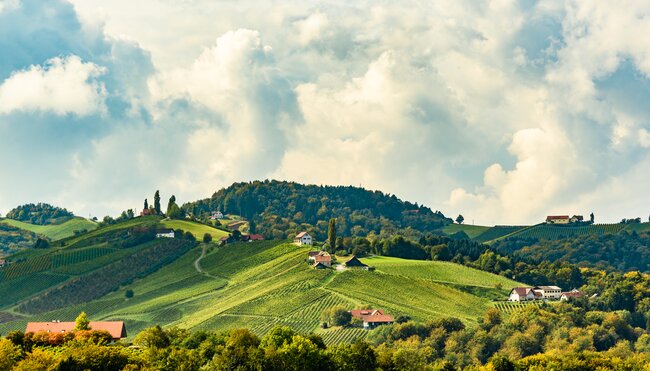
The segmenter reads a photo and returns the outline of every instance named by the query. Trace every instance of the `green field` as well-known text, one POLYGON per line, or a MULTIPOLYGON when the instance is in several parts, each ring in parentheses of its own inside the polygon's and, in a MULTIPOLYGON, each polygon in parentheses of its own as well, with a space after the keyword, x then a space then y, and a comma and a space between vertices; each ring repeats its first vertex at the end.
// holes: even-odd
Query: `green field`
POLYGON ((441 230, 448 235, 452 235, 461 231, 467 234, 469 238, 473 239, 488 230, 491 227, 474 225, 462 224, 449 224, 441 230))
POLYGON ((202 224, 194 222, 181 220, 163 220, 161 223, 167 228, 180 229, 186 232, 191 232, 197 239, 201 240, 206 232, 211 235, 215 241, 220 238, 228 235, 228 233, 222 230, 218 229, 202 224))
MULTIPOLYGON (((365 337, 367 332, 361 329, 319 329, 320 317, 323 310, 339 304, 351 309, 366 305, 383 309, 394 316, 405 315, 419 321, 448 316, 457 317, 471 325, 491 304, 491 299, 504 297, 510 287, 517 283, 495 275, 451 263, 419 261, 380 257, 363 259, 366 263, 376 267, 376 271, 354 270, 339 272, 331 270, 314 270, 304 261, 310 247, 299 247, 287 242, 269 241, 231 244, 223 247, 208 244, 204 256, 199 247, 179 252, 181 256, 170 255, 174 260, 143 276, 131 279, 123 273, 140 267, 127 268, 130 261, 137 258, 140 262, 149 249, 155 249, 159 241, 122 249, 99 241, 101 236, 126 226, 115 225, 91 232, 87 238, 75 237, 64 247, 26 256, 25 261, 11 270, 11 278, 1 279, 0 288, 14 288, 13 294, 0 302, 0 311, 11 314, 0 326, 0 333, 22 328, 29 320, 73 320, 80 311, 86 311, 92 320, 125 320, 131 337, 143 328, 157 324, 194 329, 220 330, 241 327, 249 328, 261 336, 278 323, 304 333, 318 332, 328 344, 346 342, 365 337), (107 293, 82 302, 70 295, 75 292, 88 298, 97 292, 107 293), (116 277, 106 276, 104 272, 111 272, 114 266, 119 273, 116 277), (117 287, 108 290, 100 285, 105 281, 117 287), (90 290, 82 285, 90 281, 97 290, 90 290), (129 300, 125 296, 127 289, 135 293, 129 300), (70 298, 66 306, 59 295, 70 298), (86 247, 89 238, 97 243, 86 247)), ((189 230, 183 222, 173 227, 189 230)), ((195 233, 206 233, 193 225, 195 233)), ((152 220, 140 219, 144 223, 152 220)))
POLYGON ((97 228, 97 224, 84 218, 76 217, 61 224, 53 225, 37 225, 9 219, 4 219, 0 220, 0 223, 4 223, 21 229, 27 230, 52 240, 57 240, 72 236, 73 236, 75 231, 85 230, 90 231, 97 228))

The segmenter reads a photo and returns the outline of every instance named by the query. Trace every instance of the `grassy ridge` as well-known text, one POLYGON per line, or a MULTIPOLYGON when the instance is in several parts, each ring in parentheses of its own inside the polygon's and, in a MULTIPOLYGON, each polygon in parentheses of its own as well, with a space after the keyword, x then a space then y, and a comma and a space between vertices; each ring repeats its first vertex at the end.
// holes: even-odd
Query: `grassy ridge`
POLYGON ((73 236, 75 231, 85 230, 90 231, 96 229, 98 224, 80 217, 75 217, 61 224, 51 225, 37 225, 10 219, 2 219, 0 222, 9 225, 38 234, 52 240, 57 240, 72 236, 73 236))
POLYGON ((188 221, 180 220, 163 220, 161 223, 164 227, 174 229, 182 229, 183 231, 192 233, 197 239, 201 240, 206 232, 211 235, 215 240, 228 235, 228 232, 218 229, 202 224, 188 221))
POLYGON ((443 232, 449 235, 452 235, 461 231, 467 234, 469 238, 473 239, 486 231, 492 227, 474 225, 462 224, 450 224, 442 229, 443 232))

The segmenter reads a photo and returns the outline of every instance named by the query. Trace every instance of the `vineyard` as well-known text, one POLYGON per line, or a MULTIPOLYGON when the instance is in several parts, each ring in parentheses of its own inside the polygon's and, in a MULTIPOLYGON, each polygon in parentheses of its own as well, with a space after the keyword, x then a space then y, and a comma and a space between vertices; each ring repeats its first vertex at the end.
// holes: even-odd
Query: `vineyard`
POLYGON ((497 302, 493 303, 493 306, 503 313, 507 314, 511 314, 516 311, 523 309, 530 306, 537 306, 537 307, 541 306, 546 302, 539 300, 534 301, 520 302, 507 302, 509 301, 501 302, 497 302))
POLYGON ((615 234, 620 232, 627 226, 624 224, 600 224, 581 226, 558 226, 546 224, 541 224, 517 233, 515 233, 511 236, 521 238, 535 238, 541 240, 555 240, 568 237, 590 235, 615 234))
POLYGON ((369 331, 362 328, 348 327, 349 328, 340 327, 336 327, 330 329, 322 330, 318 333, 323 339, 326 345, 337 344, 343 343, 348 344, 355 342, 356 340, 363 339, 366 337, 369 331))

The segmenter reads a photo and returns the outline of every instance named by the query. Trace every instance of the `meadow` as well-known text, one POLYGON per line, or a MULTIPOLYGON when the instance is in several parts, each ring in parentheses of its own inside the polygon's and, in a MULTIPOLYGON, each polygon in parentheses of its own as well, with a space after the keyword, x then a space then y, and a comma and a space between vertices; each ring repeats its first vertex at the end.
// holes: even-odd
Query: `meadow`
POLYGON ((75 231, 80 231, 84 230, 89 231, 96 229, 98 224, 80 217, 75 217, 61 224, 39 225, 32 224, 10 219, 4 219, 0 220, 0 223, 4 223, 18 228, 32 232, 45 237, 51 240, 57 240, 72 236, 74 235, 75 231))
POLYGON ((198 240, 202 240, 203 236, 207 233, 211 235, 214 240, 218 240, 220 237, 228 236, 228 232, 206 225, 194 222, 182 220, 162 220, 161 223, 164 227, 174 229, 174 230, 179 229, 183 230, 183 231, 192 233, 198 240))

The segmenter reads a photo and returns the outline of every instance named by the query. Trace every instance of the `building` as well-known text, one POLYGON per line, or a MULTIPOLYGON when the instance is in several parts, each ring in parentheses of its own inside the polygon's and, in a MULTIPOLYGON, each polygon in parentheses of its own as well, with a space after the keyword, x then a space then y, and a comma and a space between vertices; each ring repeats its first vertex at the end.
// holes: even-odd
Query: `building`
POLYGON ((329 267, 324 264, 320 262, 316 262, 318 263, 314 263, 313 268, 316 269, 326 269, 329 267))
MULTIPOLYGON (((54 321, 50 322, 28 322, 24 333, 35 333, 39 332, 56 333, 60 333, 73 332, 75 327, 75 322, 67 322, 54 321)), ((105 322, 90 322, 89 326, 91 330, 100 331, 106 331, 110 333, 114 341, 116 341, 127 337, 126 327, 123 321, 109 321, 105 322)))
POLYGON ((558 216, 547 216, 546 221, 546 223, 551 224, 569 224, 571 219, 568 215, 562 215, 558 216))
POLYGON ((294 243, 300 245, 313 245, 312 238, 308 233, 303 231, 296 235, 294 239, 294 243))
POLYGON ((562 301, 567 301, 571 299, 579 298, 584 296, 584 293, 576 289, 571 290, 571 291, 562 293, 560 299, 562 301))
POLYGON ((175 233, 173 229, 161 229, 156 231, 156 238, 175 238, 175 233))
POLYGON ((560 287, 556 286, 537 286, 533 288, 533 292, 541 294, 541 299, 550 300, 558 300, 561 298, 562 292, 560 287))
POLYGON ((383 310, 379 309, 378 310, 372 309, 364 309, 360 310, 353 310, 349 311, 352 317, 357 319, 363 321, 363 325, 364 329, 372 329, 380 325, 389 324, 395 323, 393 317, 385 314, 383 310))
POLYGON ((314 260, 316 264, 322 264, 326 266, 327 267, 331 267, 332 262, 332 258, 330 254, 322 250, 319 254, 314 257, 314 260))
POLYGON ((224 214, 220 211, 215 211, 217 212, 213 212, 211 216, 208 218, 211 220, 219 220, 224 219, 224 214))
POLYGON ((263 241, 264 239, 263 235, 259 234, 250 234, 249 237, 250 238, 249 240, 250 242, 255 241, 263 241))
POLYGON ((518 302, 535 300, 536 298, 535 293, 532 288, 520 287, 516 287, 511 290, 508 301, 518 302))
POLYGON ((575 215, 570 218, 570 223, 580 223, 584 222, 584 217, 581 215, 575 215))
POLYGON ((368 266, 360 261, 357 257, 353 255, 353 257, 349 260, 343 264, 346 268, 367 268, 368 266))

